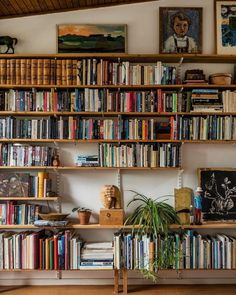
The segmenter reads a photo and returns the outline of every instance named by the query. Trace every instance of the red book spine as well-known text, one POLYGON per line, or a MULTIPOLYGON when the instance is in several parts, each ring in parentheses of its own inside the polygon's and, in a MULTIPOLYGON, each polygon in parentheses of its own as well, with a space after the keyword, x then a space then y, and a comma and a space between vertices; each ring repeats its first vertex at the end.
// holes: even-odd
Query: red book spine
POLYGON ((43 250, 42 247, 43 249, 43 239, 39 239, 39 269, 42 270, 43 268, 42 269, 43 263, 43 252, 42 254, 43 250))
POLYGON ((54 235, 54 270, 58 270, 58 236, 56 235, 54 235))

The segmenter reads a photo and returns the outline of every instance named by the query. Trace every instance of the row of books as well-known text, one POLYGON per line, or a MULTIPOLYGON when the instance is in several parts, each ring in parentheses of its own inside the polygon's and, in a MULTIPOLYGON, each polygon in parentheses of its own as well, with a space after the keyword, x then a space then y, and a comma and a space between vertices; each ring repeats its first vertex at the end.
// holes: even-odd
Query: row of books
POLYGON ((45 231, 16 233, 12 232, 0 232, 0 269, 34 269, 53 270, 62 269, 66 270, 73 269, 110 269, 114 268, 119 269, 123 268, 130 269, 144 269, 155 271, 162 269, 236 269, 236 239, 231 236, 220 234, 213 236, 204 236, 189 230, 182 234, 171 234, 164 238, 160 236, 154 238, 147 235, 137 236, 139 235, 116 233, 113 238, 114 248, 111 243, 88 243, 84 245, 79 236, 71 231, 67 230, 54 234, 50 232, 45 233, 45 231))
POLYGON ((81 119, 81 117, 71 116, 68 117, 64 116, 56 117, 52 116, 40 119, 31 119, 12 116, 0 119, 0 138, 52 139, 96 139, 100 138, 109 139, 157 139, 161 138, 166 135, 166 139, 170 137, 170 124, 167 122, 160 122, 160 119, 128 119, 120 120, 116 118, 111 119, 107 118, 104 119, 96 118, 81 119))
POLYGON ((145 269, 153 271, 170 268, 175 269, 236 269, 236 238, 231 236, 221 234, 217 234, 214 236, 207 235, 207 236, 195 233, 191 229, 182 234, 171 234, 166 238, 159 236, 155 238, 145 235, 139 236, 128 233, 124 234, 118 233, 114 235, 114 267, 118 269, 124 268, 131 269, 145 269))
POLYGON ((176 119, 172 120, 173 132, 173 139, 186 140, 236 140, 236 117, 232 116, 223 116, 225 117, 214 115, 214 116, 210 115, 206 116, 187 117, 181 116, 176 119))
MULTIPOLYGON (((57 117, 51 116, 40 119, 27 119, 20 117, 9 117, 0 119, 0 138, 5 139, 79 139, 84 140, 88 139, 135 140, 157 140, 166 139, 189 140, 236 140, 236 116, 230 116, 205 115, 199 116, 187 116, 181 115, 181 116, 165 118, 127 118, 123 119, 115 118, 101 118, 97 117, 91 118, 83 118, 80 116, 61 116, 57 117)), ((43 158, 45 155, 46 147, 39 150, 35 147, 32 151, 22 148, 18 149, 18 153, 23 153, 27 157, 32 158, 31 161, 41 161, 37 157, 43 158)), ((9 157, 15 158, 14 150, 16 146, 11 151, 4 151, 5 154, 10 152, 9 157)), ((50 157, 46 162, 50 163, 50 157)))
POLYGON ((7 84, 26 85, 55 85, 56 80, 56 76, 58 69, 56 69, 56 63, 55 59, 42 59, 38 58, 36 59, 23 58, 19 59, 0 59, 0 81, 1 85, 7 84))
POLYGON ((86 88, 83 90, 77 88, 75 91, 68 91, 51 89, 50 91, 41 91, 34 88, 31 90, 12 90, 14 89, 0 91, 0 111, 10 111, 14 112, 25 111, 39 111, 47 112, 52 111, 57 112, 59 111, 84 112, 171 112, 182 111, 181 106, 176 105, 181 102, 180 96, 183 94, 172 91, 164 91, 160 89, 148 91, 112 91, 108 89, 92 89, 86 88))
POLYGON ((163 65, 159 60, 157 63, 149 65, 137 64, 132 64, 128 61, 115 62, 107 60, 100 59, 81 59, 83 60, 78 60, 77 67, 78 68, 77 85, 144 85, 167 84, 176 84, 176 68, 172 66, 163 65))
POLYGON ((111 242, 91 243, 83 243, 78 234, 72 231, 67 230, 56 233, 42 231, 36 232, 23 232, 19 233, 9 232, 0 232, 0 270, 21 269, 59 270, 94 269, 113 269, 113 247, 111 242))
POLYGON ((0 197, 26 197, 45 198, 52 190, 52 179, 49 178, 49 173, 45 172, 38 172, 32 176, 30 173, 12 172, 6 172, 4 173, 0 173, 0 197))
MULTIPOLYGON (((73 237, 73 233, 69 231, 61 232, 54 235, 50 232, 45 233, 44 230, 37 232, 23 232, 19 233, 11 232, 0 232, 0 269, 37 269, 50 270, 65 269, 67 270, 71 268, 71 263, 73 252, 71 250, 70 245, 73 237)), ((80 257, 76 252, 76 258, 80 257)))
POLYGON ((0 224, 5 225, 21 225, 34 224, 35 221, 38 220, 38 215, 40 207, 39 205, 31 204, 16 204, 15 202, 11 201, 7 201, 6 203, 2 204, 0 204, 0 224))
POLYGON ((223 109, 224 112, 236 112, 236 92, 234 91, 227 90, 222 92, 223 109))
POLYGON ((0 166, 18 166, 22 167, 27 166, 52 166, 52 161, 53 157, 56 153, 56 149, 46 146, 36 146, 17 144, 7 144, 3 143, 1 144, 0 145, 0 166))
POLYGON ((99 163, 101 167, 153 167, 151 168, 160 167, 179 167, 180 163, 180 145, 167 143, 169 144, 123 144, 119 145, 111 144, 107 144, 99 144, 99 163))
POLYGON ((156 90, 134 91, 117 91, 106 89, 92 89, 86 88, 82 90, 77 88, 73 91, 57 90, 53 88, 49 91, 44 91, 34 89, 30 90, 16 90, 12 89, 0 91, 0 111, 40 111, 47 112, 51 111, 55 112, 59 111, 94 112, 188 112, 192 111, 197 112, 234 112, 236 109, 235 104, 235 92, 228 90, 220 92, 216 89, 194 89, 191 91, 178 92, 174 91, 165 91, 160 89, 156 90))
POLYGON ((107 60, 91 58, 78 60, 74 59, 47 59, 35 58, 33 59, 25 58, 19 59, 0 59, 0 84, 33 85, 102 85, 110 84, 115 85, 138 85, 142 84, 146 85, 161 84, 176 84, 176 67, 162 65, 162 62, 158 62, 150 65, 136 64, 132 65, 129 61, 115 62, 107 60))

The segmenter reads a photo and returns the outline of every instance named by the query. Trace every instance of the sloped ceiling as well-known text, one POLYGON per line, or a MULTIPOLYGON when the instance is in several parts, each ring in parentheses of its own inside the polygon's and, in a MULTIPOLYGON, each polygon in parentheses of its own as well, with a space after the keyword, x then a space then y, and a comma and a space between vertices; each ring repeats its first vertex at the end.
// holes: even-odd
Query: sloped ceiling
POLYGON ((75 10, 95 8, 127 4, 138 3, 153 1, 154 0, 94 0, 0 0, 0 18, 9 18, 27 16, 41 14, 47 14, 75 10))

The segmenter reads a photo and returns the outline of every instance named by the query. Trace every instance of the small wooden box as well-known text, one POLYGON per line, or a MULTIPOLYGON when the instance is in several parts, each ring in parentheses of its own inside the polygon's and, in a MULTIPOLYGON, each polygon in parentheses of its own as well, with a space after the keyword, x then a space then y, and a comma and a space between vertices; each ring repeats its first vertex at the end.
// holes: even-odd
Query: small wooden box
POLYGON ((99 221, 100 225, 123 225, 124 214, 124 210, 122 209, 100 209, 99 221))

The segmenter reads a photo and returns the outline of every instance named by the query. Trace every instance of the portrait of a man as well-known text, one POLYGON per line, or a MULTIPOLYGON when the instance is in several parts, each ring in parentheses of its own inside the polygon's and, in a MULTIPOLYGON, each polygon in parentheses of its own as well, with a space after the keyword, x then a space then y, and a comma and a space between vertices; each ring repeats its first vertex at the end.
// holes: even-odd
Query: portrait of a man
POLYGON ((202 49, 202 8, 166 8, 162 7, 160 10, 160 53, 201 53, 202 49))

